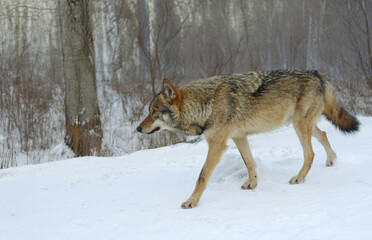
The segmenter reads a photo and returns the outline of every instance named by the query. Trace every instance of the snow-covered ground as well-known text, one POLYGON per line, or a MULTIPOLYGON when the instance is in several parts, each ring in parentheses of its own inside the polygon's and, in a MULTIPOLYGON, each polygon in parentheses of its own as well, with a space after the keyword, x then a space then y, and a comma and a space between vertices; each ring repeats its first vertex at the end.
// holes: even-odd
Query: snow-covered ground
POLYGON ((239 187, 247 179, 247 172, 239 153, 231 141, 197 208, 186 210, 180 207, 181 203, 188 198, 191 193, 206 156, 207 146, 205 140, 192 144, 182 144, 158 149, 139 151, 126 156, 106 158, 88 157, 30 166, 0 170, 0 240, 34 240, 135 239, 317 239, 372 239, 372 118, 360 117, 362 124, 360 132, 355 135, 345 135, 339 132, 325 120, 320 121, 319 126, 322 130, 326 130, 331 144, 339 158, 334 167, 325 167, 326 154, 320 144, 313 138, 315 157, 313 166, 308 175, 304 184, 290 185, 287 181, 298 172, 302 164, 302 150, 292 127, 284 127, 277 131, 249 137, 251 148, 258 167, 258 187, 254 190, 243 190, 239 187))

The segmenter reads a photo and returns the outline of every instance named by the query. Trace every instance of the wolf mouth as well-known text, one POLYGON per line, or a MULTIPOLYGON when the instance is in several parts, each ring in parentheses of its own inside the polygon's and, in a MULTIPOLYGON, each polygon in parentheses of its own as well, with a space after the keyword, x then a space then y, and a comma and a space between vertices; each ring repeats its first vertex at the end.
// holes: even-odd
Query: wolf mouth
POLYGON ((161 129, 159 128, 161 127, 157 127, 150 132, 147 134, 151 134, 161 129))

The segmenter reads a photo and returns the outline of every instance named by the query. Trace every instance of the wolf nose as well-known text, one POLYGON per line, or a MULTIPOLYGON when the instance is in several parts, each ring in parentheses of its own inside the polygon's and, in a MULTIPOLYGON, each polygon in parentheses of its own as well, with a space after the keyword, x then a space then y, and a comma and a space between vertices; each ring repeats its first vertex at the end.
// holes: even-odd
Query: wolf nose
POLYGON ((142 128, 143 127, 139 126, 135 129, 139 132, 142 132, 142 128))

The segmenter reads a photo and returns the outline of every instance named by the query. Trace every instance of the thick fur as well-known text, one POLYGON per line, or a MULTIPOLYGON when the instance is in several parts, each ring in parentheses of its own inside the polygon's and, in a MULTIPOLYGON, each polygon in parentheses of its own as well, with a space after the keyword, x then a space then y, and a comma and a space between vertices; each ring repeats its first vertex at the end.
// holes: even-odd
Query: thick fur
POLYGON ((325 132, 321 131, 315 124, 322 114, 342 131, 349 133, 357 131, 359 126, 357 119, 348 113, 337 102, 334 96, 332 87, 327 76, 321 72, 315 71, 275 70, 263 72, 251 72, 240 74, 217 76, 193 82, 178 88, 174 87, 168 79, 163 80, 163 91, 154 98, 149 107, 149 114, 136 130, 149 134, 165 129, 191 135, 199 135, 204 134, 209 146, 207 158, 196 184, 194 191, 188 200, 182 204, 182 208, 191 208, 197 205, 211 175, 226 148, 226 140, 231 137, 238 148, 248 169, 249 179, 242 185, 242 189, 254 189, 257 184, 257 177, 256 168, 246 136, 252 134, 270 131, 292 122, 302 146, 304 154, 304 163, 299 173, 290 179, 291 184, 302 183, 311 167, 314 155, 311 143, 311 136, 315 137, 325 148, 327 155, 327 167, 334 164, 336 156, 329 143, 325 132))

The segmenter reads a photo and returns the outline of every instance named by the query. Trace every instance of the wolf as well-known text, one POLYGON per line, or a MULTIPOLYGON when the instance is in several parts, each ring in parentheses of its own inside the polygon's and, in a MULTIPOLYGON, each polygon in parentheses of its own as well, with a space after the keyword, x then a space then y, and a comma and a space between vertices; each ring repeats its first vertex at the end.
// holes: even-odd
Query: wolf
POLYGON ((149 103, 149 114, 136 129, 139 132, 149 134, 163 130, 167 130, 190 135, 204 135, 209 147, 207 157, 196 183, 195 189, 191 195, 180 207, 185 208, 191 208, 196 207, 213 172, 227 147, 226 142, 230 137, 236 145, 248 170, 248 179, 242 185, 242 189, 255 189, 257 185, 257 177, 256 166, 247 139, 248 135, 271 131, 291 122, 303 149, 304 163, 298 174, 289 180, 289 184, 296 184, 303 183, 311 167, 314 156, 311 140, 312 135, 316 138, 324 148, 327 156, 326 165, 331 166, 335 163, 336 155, 329 142, 326 133, 318 128, 316 124, 322 114, 340 130, 346 133, 352 133, 359 130, 359 121, 345 110, 336 100, 333 88, 328 77, 324 73, 314 70, 272 70, 261 72, 252 72, 212 77, 192 82, 178 88, 174 87, 168 79, 163 80, 162 91, 149 103))

